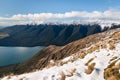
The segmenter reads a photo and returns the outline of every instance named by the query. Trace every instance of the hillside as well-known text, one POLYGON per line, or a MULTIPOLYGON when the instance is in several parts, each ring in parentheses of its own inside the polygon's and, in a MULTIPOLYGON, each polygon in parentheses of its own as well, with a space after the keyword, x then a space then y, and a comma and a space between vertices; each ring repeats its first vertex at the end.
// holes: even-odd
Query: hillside
POLYGON ((62 46, 76 40, 81 39, 85 37, 93 34, 102 32, 107 30, 116 28, 120 27, 120 25, 116 25, 114 24, 111 26, 107 26, 107 25, 103 27, 103 25, 95 24, 96 23, 92 24, 68 24, 70 25, 66 24, 48 24, 32 25, 17 25, 1 29, 0 30, 0 35, 5 34, 10 35, 5 37, 1 39, 0 40, 0 46, 26 46, 24 47, 29 46, 44 46, 53 45, 62 46))
POLYGON ((27 80, 25 79, 30 80, 105 80, 120 80, 120 29, 115 29, 113 30, 108 31, 101 33, 92 35, 74 42, 68 44, 64 46, 59 47, 55 46, 50 46, 46 48, 39 52, 30 59, 27 61, 13 66, 0 68, 0 72, 5 75, 5 74, 9 72, 12 74, 1 79, 4 80, 22 80, 20 79, 27 80))

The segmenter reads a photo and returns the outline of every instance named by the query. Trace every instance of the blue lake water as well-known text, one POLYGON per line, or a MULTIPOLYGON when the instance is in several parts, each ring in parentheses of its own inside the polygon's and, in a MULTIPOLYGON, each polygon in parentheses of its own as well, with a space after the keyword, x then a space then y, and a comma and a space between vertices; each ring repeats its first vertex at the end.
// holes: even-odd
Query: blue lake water
POLYGON ((3 66, 17 63, 22 62, 30 58, 39 51, 45 47, 41 47, 39 46, 37 47, 0 47, 0 66, 3 66))

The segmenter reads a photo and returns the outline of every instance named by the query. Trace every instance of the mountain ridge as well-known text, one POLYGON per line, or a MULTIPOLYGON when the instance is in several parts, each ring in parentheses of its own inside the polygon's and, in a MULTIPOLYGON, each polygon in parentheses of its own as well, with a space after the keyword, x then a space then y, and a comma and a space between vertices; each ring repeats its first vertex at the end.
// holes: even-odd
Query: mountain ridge
POLYGON ((51 25, 46 24, 42 25, 43 24, 39 25, 17 25, 9 27, 2 29, 0 29, 0 34, 4 34, 3 33, 10 35, 1 39, 0 40, 0 46, 26 46, 24 47, 29 46, 27 47, 36 46, 44 46, 53 45, 62 46, 69 43, 70 42, 80 39, 93 34, 102 32, 110 29, 119 28, 120 26, 120 25, 116 25, 114 24, 110 27, 111 26, 107 27, 109 26, 104 27, 104 30, 103 27, 98 24, 76 24, 64 25, 66 24, 55 25, 51 24, 51 25))

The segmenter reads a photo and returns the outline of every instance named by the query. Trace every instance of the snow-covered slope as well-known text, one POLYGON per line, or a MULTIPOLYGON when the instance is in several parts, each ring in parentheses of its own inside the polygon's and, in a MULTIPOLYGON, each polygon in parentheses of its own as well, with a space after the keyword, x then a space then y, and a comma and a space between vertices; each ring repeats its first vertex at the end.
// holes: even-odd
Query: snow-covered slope
POLYGON ((97 42, 96 42, 90 46, 83 49, 71 55, 70 56, 58 61, 51 60, 49 66, 45 68, 42 70, 37 70, 33 72, 29 73, 27 73, 19 75, 10 75, 3 78, 0 80, 120 80, 120 29, 116 29, 104 33, 105 35, 106 33, 105 38, 97 42), (109 69, 113 69, 109 71, 108 71, 109 69), (54 64, 54 66, 51 65, 54 64))

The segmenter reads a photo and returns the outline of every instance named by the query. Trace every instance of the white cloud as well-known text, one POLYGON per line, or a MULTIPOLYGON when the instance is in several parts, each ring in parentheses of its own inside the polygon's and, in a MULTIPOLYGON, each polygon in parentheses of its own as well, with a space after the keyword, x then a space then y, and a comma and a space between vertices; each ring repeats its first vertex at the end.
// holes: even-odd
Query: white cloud
POLYGON ((43 23, 49 21, 53 22, 51 21, 62 20, 66 19, 68 20, 72 18, 73 21, 75 17, 76 18, 77 18, 81 20, 81 19, 88 20, 88 19, 91 20, 93 19, 98 20, 112 20, 116 21, 114 20, 118 21, 119 20, 120 22, 120 11, 114 10, 107 10, 103 12, 97 11, 89 12, 85 11, 81 11, 80 13, 80 11, 76 11, 61 13, 41 13, 37 14, 39 13, 33 14, 20 14, 14 15, 10 17, 0 17, 0 25, 8 25, 23 24, 37 23, 38 24, 43 23))

